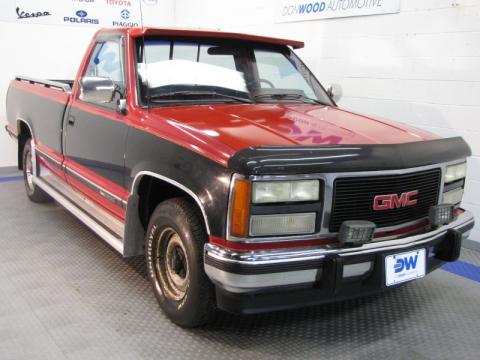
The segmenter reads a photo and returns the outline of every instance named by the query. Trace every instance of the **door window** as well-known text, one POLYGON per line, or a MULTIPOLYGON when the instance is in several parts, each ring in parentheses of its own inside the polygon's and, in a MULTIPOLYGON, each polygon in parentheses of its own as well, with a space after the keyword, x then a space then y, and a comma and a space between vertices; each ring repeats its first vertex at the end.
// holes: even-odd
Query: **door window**
POLYGON ((105 104, 105 106, 111 107, 115 107, 119 99, 123 97, 125 86, 123 66, 123 54, 121 44, 119 40, 106 40, 97 42, 94 48, 86 70, 83 76, 99 77, 103 77, 112 79, 118 91, 115 92, 115 95, 111 103, 105 104))

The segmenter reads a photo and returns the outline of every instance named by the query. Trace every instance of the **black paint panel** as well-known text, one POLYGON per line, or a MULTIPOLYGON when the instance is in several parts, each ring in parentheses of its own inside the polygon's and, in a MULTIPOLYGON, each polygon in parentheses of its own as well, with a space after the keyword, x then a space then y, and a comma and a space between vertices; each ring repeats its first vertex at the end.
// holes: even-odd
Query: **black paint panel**
POLYGON ((128 173, 126 187, 131 189, 135 176, 142 171, 149 171, 164 176, 181 184, 193 192, 199 199, 206 213, 212 235, 225 236, 225 231, 229 184, 231 176, 231 172, 215 162, 190 150, 146 132, 131 127, 128 134, 126 157, 126 168, 128 173))
POLYGON ((315 146, 274 146, 252 147, 239 151, 229 159, 229 168, 237 172, 247 175, 278 175, 320 173, 389 170, 409 168, 441 163, 465 158, 471 155, 470 146, 460 137, 399 144, 349 145, 315 146))
POLYGON ((72 106, 68 115, 69 121, 73 116, 74 120, 73 125, 66 121, 65 128, 65 156, 69 158, 101 176, 123 187, 125 183, 124 161, 125 145, 128 128, 125 123, 104 117, 72 106))
MULTIPOLYGON (((26 91, 10 85, 7 96, 7 119, 13 128, 17 128, 16 120, 21 119, 25 120, 31 127, 36 139, 42 144, 62 154, 62 127, 63 119, 67 104, 67 100, 64 104, 44 96, 40 96, 32 92, 26 91)), ((58 91, 54 90, 45 89, 45 91, 58 91)))

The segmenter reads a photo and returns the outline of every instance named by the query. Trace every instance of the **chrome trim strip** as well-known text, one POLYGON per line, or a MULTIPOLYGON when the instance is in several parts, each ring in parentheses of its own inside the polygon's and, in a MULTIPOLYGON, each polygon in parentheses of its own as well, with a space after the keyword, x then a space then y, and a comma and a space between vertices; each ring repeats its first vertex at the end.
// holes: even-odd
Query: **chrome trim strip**
POLYGON ((101 187, 95 183, 71 168, 67 166, 64 166, 67 173, 69 172, 80 180, 90 185, 95 188, 99 195, 119 206, 125 208, 127 203, 127 202, 120 198, 120 197, 101 187))
POLYGON ((58 167, 62 168, 62 163, 52 157, 48 154, 41 150, 37 149, 36 148, 36 152, 37 152, 42 156, 46 158, 57 165, 58 167))
POLYGON ((43 151, 37 149, 36 151, 46 158, 54 163, 68 173, 70 173, 82 182, 86 183, 86 185, 103 197, 113 203, 123 208, 127 208, 126 207, 127 202, 116 195, 107 190, 88 179, 76 171, 67 166, 66 166, 43 151))
POLYGON ((162 175, 149 171, 139 171, 135 176, 132 185, 131 190, 131 194, 134 194, 139 184, 139 180, 145 175, 151 176, 157 178, 177 187, 185 192, 193 198, 199 207, 203 215, 207 233, 209 235, 211 234, 207 215, 204 207, 198 196, 191 190, 185 186, 174 180, 162 175))
MULTIPOLYGON (((227 240, 243 243, 267 243, 300 240, 314 240, 334 237, 338 234, 329 232, 329 226, 333 201, 333 194, 334 182, 337 178, 344 177, 361 177, 378 176, 385 175, 385 176, 398 174, 401 175, 439 168, 441 171, 441 176, 438 200, 438 204, 441 204, 444 184, 445 171, 447 166, 464 162, 465 158, 454 161, 443 163, 405 169, 391 170, 386 171, 382 170, 374 171, 350 172, 315 174, 283 175, 273 175, 251 176, 248 178, 252 181, 287 180, 312 179, 322 180, 324 184, 323 210, 320 231, 314 234, 293 236, 250 238, 239 238, 230 235, 230 225, 229 221, 231 214, 231 197, 233 189, 233 180, 237 178, 245 178, 241 175, 237 174, 233 175, 230 188, 228 212, 227 217, 227 240)), ((392 231, 414 224, 425 219, 420 219, 410 222, 389 227, 377 228, 377 232, 392 231)))
POLYGON ((29 77, 19 76, 15 76, 15 80, 20 81, 28 82, 31 83, 35 83, 43 85, 45 85, 48 87, 53 87, 63 91, 67 93, 71 93, 71 89, 70 85, 61 82, 48 80, 37 79, 29 77))
POLYGON ((33 179, 36 185, 42 189, 58 202, 81 221, 91 229, 123 256, 123 239, 115 236, 107 229, 99 223, 92 217, 77 206, 72 201, 48 184, 42 179, 38 177, 34 177, 33 179))

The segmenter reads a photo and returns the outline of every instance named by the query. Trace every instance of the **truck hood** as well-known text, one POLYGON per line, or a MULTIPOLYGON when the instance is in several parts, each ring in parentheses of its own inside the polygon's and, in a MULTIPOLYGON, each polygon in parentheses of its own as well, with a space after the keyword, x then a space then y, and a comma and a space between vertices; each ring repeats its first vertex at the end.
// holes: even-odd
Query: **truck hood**
POLYGON ((215 105, 186 106, 150 109, 152 115, 167 118, 183 128, 183 131, 191 131, 193 136, 208 136, 210 141, 229 147, 233 152, 249 147, 276 145, 328 145, 351 144, 396 144, 436 139, 438 137, 428 132, 405 125, 362 115, 330 106, 286 104, 223 104, 215 105))

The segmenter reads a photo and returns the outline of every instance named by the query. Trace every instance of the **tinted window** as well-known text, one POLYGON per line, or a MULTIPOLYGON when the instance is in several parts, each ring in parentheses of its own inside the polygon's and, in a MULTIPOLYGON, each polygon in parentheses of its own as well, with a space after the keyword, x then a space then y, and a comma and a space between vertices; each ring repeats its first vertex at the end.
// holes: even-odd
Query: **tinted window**
POLYGON ((96 45, 84 76, 94 76, 111 78, 114 82, 123 84, 124 78, 123 80, 122 62, 120 45, 118 41, 112 41, 99 42, 96 45))

